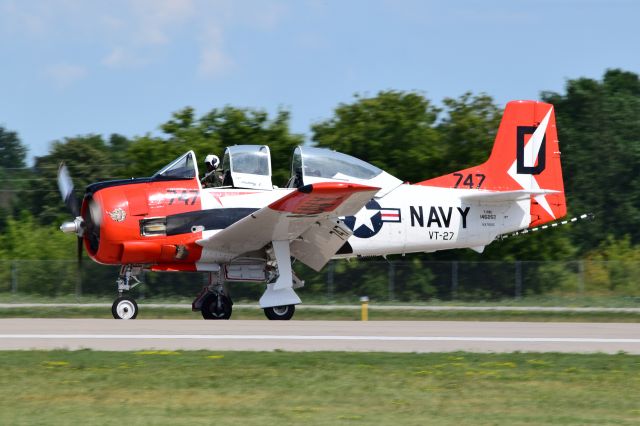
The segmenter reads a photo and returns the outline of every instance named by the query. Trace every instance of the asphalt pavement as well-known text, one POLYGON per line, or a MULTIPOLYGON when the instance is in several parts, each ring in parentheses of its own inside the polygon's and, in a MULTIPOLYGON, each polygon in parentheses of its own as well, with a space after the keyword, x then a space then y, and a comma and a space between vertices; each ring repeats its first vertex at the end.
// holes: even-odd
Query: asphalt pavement
POLYGON ((159 320, 51 319, 0 319, 0 350, 19 349, 89 349, 114 351, 143 350, 190 350, 203 349, 216 351, 239 350, 262 351, 280 350, 291 351, 370 351, 393 352, 438 352, 461 351, 484 352, 510 352, 517 351, 536 352, 615 353, 622 351, 633 354, 640 354, 640 324, 628 323, 556 323, 424 321, 270 321, 266 320, 248 321, 159 320))

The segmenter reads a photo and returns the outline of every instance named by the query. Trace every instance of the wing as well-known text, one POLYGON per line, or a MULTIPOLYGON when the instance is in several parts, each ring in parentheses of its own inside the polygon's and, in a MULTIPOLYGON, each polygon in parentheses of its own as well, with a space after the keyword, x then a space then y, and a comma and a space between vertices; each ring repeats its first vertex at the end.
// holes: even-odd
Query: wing
POLYGON ((326 182, 303 186, 265 207, 247 216, 208 238, 197 241, 198 245, 235 257, 248 252, 260 249, 272 241, 291 241, 296 240, 296 244, 291 246, 293 256, 299 255, 301 261, 316 269, 320 269, 351 235, 351 231, 337 217, 354 215, 372 198, 379 188, 355 184, 326 182), (298 242, 305 243, 298 249, 298 242))

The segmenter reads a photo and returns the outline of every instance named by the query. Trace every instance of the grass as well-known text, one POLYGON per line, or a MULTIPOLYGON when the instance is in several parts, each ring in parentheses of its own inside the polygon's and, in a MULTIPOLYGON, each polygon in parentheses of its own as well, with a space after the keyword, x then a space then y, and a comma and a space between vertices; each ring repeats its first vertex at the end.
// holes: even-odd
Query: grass
MULTIPOLYGON (((556 322, 640 322, 640 313, 618 312, 552 312, 494 311, 430 311, 408 310, 381 310, 369 309, 369 320, 373 321, 382 320, 416 320, 497 321, 556 322)), ((14 308, 0 309, 0 318, 112 318, 110 307, 39 307, 37 308, 14 308)), ((360 320, 360 311, 356 309, 345 309, 325 310, 309 308, 301 308, 296 311, 294 319, 299 320, 360 320)), ((152 308, 140 305, 139 319, 202 319, 200 312, 193 312, 188 308, 152 308)), ((258 308, 234 308, 232 318, 236 320, 251 319, 265 319, 263 311, 258 308)))
POLYGON ((463 353, 431 354, 240 352, 182 352, 160 351, 124 352, 96 352, 84 351, 16 351, 0 352, 0 424, 24 425, 43 424, 85 424, 227 425, 302 424, 325 425, 414 425, 433 424, 444 425, 491 424, 520 425, 559 424, 567 425, 606 424, 633 425, 640 419, 640 357, 623 354, 612 355, 532 354, 477 354, 463 353))

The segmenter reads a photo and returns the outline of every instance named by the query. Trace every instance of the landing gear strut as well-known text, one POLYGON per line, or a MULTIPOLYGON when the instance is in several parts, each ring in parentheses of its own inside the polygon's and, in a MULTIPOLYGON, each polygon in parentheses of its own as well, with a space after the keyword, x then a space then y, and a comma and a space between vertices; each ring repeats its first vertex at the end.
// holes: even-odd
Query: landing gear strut
POLYGON ((138 305, 132 297, 128 296, 123 296, 124 291, 128 291, 141 283, 136 276, 141 272, 142 267, 135 267, 131 265, 123 265, 120 271, 120 274, 117 280, 118 290, 118 296, 112 306, 112 314, 115 319, 135 319, 138 314, 138 305), (131 284, 132 279, 135 283, 131 284))
POLYGON ((302 302, 293 289, 304 286, 304 282, 295 276, 291 268, 290 251, 290 245, 289 241, 272 241, 272 245, 269 254, 277 266, 277 275, 267 282, 266 289, 259 302, 265 313, 266 317, 270 320, 290 320, 295 312, 295 305, 302 302))

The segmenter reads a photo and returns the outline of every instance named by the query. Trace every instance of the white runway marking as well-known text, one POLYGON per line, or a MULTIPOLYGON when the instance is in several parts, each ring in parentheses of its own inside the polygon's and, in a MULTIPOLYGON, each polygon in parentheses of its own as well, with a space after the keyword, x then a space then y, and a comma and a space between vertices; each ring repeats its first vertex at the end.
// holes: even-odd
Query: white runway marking
POLYGON ((544 343, 640 343, 640 338, 588 338, 566 337, 487 337, 479 336, 475 337, 459 336, 360 336, 338 335, 224 335, 188 334, 148 334, 144 335, 128 334, 0 334, 0 339, 143 339, 148 340, 167 339, 190 340, 308 340, 312 341, 317 340, 324 341, 328 340, 345 341, 411 341, 420 342, 424 341, 445 342, 523 342, 533 343, 537 342, 544 343))

